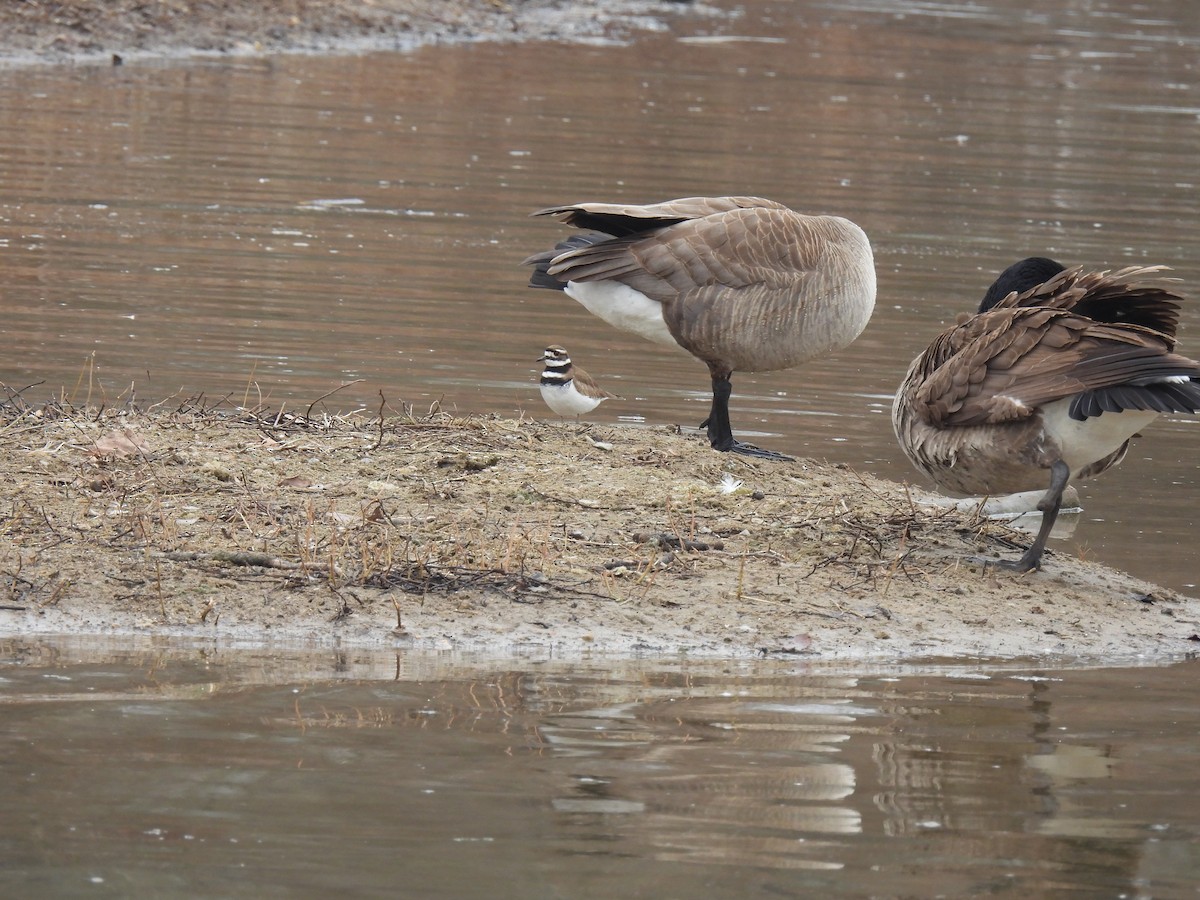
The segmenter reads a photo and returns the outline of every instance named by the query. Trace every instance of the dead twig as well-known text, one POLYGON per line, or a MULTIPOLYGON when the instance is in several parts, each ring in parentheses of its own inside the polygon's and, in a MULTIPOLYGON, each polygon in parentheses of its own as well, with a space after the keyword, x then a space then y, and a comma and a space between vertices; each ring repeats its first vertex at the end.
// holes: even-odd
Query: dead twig
POLYGON ((357 384, 362 383, 365 379, 356 379, 352 381, 344 383, 338 387, 333 389, 318 397, 310 404, 305 413, 305 418, 311 420, 311 413, 315 405, 344 389, 347 387, 357 384))

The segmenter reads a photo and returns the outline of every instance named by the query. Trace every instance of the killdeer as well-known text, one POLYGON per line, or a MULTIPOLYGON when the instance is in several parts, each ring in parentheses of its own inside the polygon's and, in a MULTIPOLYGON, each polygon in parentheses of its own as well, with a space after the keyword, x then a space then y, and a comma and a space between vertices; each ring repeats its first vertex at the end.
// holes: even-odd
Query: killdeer
POLYGON ((1063 491, 1070 481, 1095 476, 1120 463, 1133 436, 1163 413, 1200 410, 1200 363, 1173 352, 1181 297, 1155 276, 1163 267, 1129 267, 1113 273, 1067 269, 1053 260, 1035 256, 1008 267, 987 292, 977 313, 939 335, 910 367, 893 403, 893 424, 902 449, 916 468, 949 493, 999 495, 1048 487, 1038 506, 1044 515, 1035 541, 1018 560, 988 563, 1023 573, 1038 567, 1061 504, 1063 491))
POLYGON ((714 449, 779 460, 790 458, 734 440, 727 408, 734 371, 759 372, 788 368, 851 343, 864 329, 875 305, 876 279, 870 243, 861 228, 842 217, 802 215, 770 200, 750 197, 685 198, 643 206, 591 203, 554 207, 535 212, 591 231, 569 237, 553 249, 529 257, 525 262, 534 267, 530 286, 561 290, 609 324, 663 345, 682 348, 709 366, 713 396, 709 416, 702 424, 714 449))
POLYGON ((540 378, 540 391, 543 399, 550 409, 561 416, 577 416, 591 411, 606 399, 619 399, 614 395, 601 389, 587 372, 573 364, 566 350, 560 346, 554 345, 546 348, 540 359, 546 363, 540 378))

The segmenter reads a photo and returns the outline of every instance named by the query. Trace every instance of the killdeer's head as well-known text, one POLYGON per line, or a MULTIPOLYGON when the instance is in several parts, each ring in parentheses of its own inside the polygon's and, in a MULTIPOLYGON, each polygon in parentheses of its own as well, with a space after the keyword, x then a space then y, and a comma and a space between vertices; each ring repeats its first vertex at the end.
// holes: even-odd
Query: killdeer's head
POLYGON ((545 349, 541 359, 544 363, 544 370, 541 377, 542 383, 562 384, 571 380, 573 367, 571 359, 568 353, 562 346, 552 345, 545 349))

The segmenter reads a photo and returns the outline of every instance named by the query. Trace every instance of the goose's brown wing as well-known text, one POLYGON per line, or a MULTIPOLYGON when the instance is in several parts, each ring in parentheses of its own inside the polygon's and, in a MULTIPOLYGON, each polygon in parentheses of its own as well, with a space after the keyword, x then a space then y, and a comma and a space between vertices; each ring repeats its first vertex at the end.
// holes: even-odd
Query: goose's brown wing
POLYGON ((1147 327, 1107 325, 1060 310, 1031 307, 991 310, 941 334, 914 365, 912 405, 922 420, 936 427, 993 424, 1025 419, 1049 402, 1092 392, 1107 396, 1115 389, 1124 390, 1126 399, 1111 401, 1122 408, 1159 409, 1154 403, 1171 405, 1153 387, 1148 398, 1139 389, 1166 379, 1200 377, 1200 364, 1171 352, 1172 339, 1147 327))
POLYGON ((1158 276, 1168 267, 1156 266, 1130 266, 1115 272, 1097 271, 1084 272, 1081 266, 1066 269, 1046 282, 1021 294, 1014 292, 995 305, 994 309, 1012 309, 1024 307, 1038 307, 1068 311, 1102 323, 1117 325, 1134 325, 1154 330, 1173 339, 1176 333, 1182 297, 1170 287, 1176 281, 1158 276))
POLYGON ((639 205, 600 203, 584 203, 547 208, 536 212, 532 216, 554 216, 567 225, 598 231, 613 237, 623 237, 655 230, 688 220, 699 219, 718 213, 744 208, 763 208, 786 209, 783 205, 767 199, 755 197, 690 197, 653 204, 639 205))
POLYGON ((838 220, 804 216, 778 205, 771 207, 740 207, 695 218, 678 221, 650 232, 598 242, 562 253, 548 267, 549 274, 564 281, 584 282, 602 280, 616 280, 660 302, 668 303, 679 297, 697 291, 739 289, 757 285, 789 290, 810 277, 828 247, 826 241, 833 236, 838 220))

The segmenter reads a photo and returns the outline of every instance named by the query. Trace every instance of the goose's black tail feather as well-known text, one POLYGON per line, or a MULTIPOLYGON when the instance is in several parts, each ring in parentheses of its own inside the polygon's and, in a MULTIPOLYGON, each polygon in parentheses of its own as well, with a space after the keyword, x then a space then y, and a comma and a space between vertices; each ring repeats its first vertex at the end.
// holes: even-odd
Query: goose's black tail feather
POLYGON ((1200 410, 1200 382, 1190 381, 1175 383, 1159 383, 1144 385, 1125 384, 1082 392, 1073 399, 1069 409, 1069 417, 1081 421, 1108 412, 1116 413, 1128 410, 1153 411, 1163 413, 1195 413, 1200 410))
POLYGON ((535 254, 527 258, 523 263, 535 267, 528 283, 532 287, 562 290, 566 283, 547 271, 554 259, 565 253, 598 244, 612 239, 612 235, 596 232, 574 234, 557 244, 553 249, 535 254))

